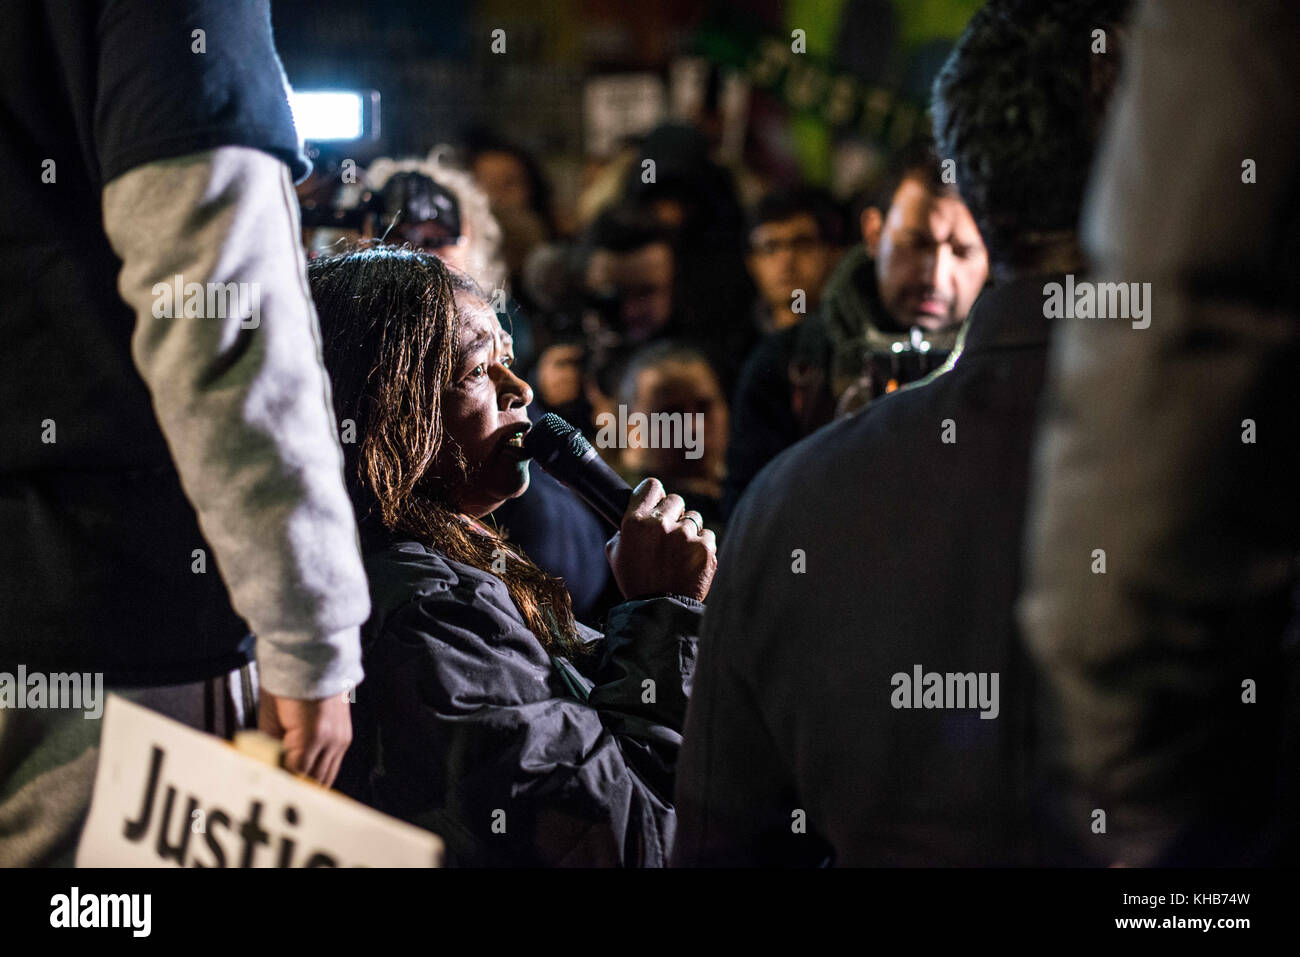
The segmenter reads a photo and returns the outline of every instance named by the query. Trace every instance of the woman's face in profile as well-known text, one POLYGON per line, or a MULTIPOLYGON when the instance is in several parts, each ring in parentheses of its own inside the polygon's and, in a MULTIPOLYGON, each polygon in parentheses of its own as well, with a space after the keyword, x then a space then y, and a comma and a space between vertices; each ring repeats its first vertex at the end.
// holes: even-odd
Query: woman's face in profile
MULTIPOLYGON (((468 466, 468 483, 456 491, 454 504, 462 513, 478 518, 488 514, 508 499, 522 495, 529 485, 529 464, 520 442, 530 424, 525 409, 532 399, 532 389, 511 371, 513 360, 513 343, 488 304, 474 296, 459 293, 456 300, 461 313, 459 336, 459 361, 441 398, 445 450, 448 437, 458 443, 468 466)), ((454 480, 449 462, 440 461, 436 471, 443 480, 454 480)))

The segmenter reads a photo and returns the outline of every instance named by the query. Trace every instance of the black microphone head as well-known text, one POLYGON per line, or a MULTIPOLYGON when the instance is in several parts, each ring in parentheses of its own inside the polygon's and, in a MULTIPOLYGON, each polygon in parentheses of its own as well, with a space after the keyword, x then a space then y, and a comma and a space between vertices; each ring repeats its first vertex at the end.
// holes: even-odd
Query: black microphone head
POLYGON ((532 426, 523 439, 524 451, 545 471, 578 494, 599 515, 614 528, 618 529, 627 509, 632 492, 627 483, 602 461, 596 451, 579 430, 554 413, 548 413, 532 426))
POLYGON ((523 439, 523 446, 526 453, 550 472, 555 463, 565 457, 571 456, 575 460, 585 459, 595 451, 581 431, 554 413, 547 413, 528 430, 523 439))

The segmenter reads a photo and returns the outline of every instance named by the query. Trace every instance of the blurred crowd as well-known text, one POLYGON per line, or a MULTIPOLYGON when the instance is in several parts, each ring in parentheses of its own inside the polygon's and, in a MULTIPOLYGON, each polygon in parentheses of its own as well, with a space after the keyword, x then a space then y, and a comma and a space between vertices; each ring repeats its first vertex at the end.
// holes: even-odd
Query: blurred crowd
MULTIPOLYGON (((848 201, 805 182, 764 184, 719 162, 705 129, 674 123, 658 126, 589 175, 573 210, 556 210, 553 190, 536 156, 502 137, 479 130, 424 157, 378 158, 364 168, 325 152, 310 179, 298 186, 307 255, 310 259, 359 246, 390 244, 431 252, 474 279, 514 339, 515 365, 533 388, 532 419, 553 411, 582 430, 610 464, 632 484, 653 474, 678 491, 720 537, 739 497, 762 467, 807 434, 940 367, 953 351, 963 321, 989 273, 980 233, 928 141, 917 141, 882 163, 877 174, 848 201), (661 441, 660 430, 636 427, 641 423, 680 416, 692 441, 661 441)), ((617 599, 600 546, 607 532, 579 500, 542 475, 523 499, 505 504, 496 519, 544 568, 568 582, 581 618, 595 620, 617 599)))

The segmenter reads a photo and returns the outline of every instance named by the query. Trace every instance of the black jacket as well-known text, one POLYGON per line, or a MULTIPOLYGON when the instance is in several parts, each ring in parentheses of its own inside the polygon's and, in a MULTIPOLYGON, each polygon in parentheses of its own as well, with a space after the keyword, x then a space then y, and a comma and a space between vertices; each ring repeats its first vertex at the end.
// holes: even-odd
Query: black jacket
POLYGON ((374 615, 363 629, 364 682, 356 690, 353 743, 340 776, 340 789, 380 810, 429 829, 445 839, 450 863, 465 866, 663 866, 674 834, 673 777, 696 654, 696 635, 704 606, 689 599, 663 598, 624 602, 610 611, 605 638, 580 625, 595 654, 580 666, 548 655, 525 623, 500 579, 412 542, 400 542, 367 557, 374 615))
POLYGON ((730 409, 731 423, 726 453, 727 467, 722 506, 724 515, 729 516, 740 496, 761 468, 802 436, 801 425, 792 406, 789 368, 800 334, 800 325, 771 332, 752 351, 743 365, 730 409))
POLYGON ((860 414, 834 423, 787 450, 756 478, 734 516, 713 585, 678 777, 679 833, 675 861, 685 864, 987 865, 1031 863, 1043 858, 1047 840, 1036 833, 1039 781, 1033 760, 1037 699, 1013 620, 1032 434, 1045 371, 1050 325, 1043 317, 1042 277, 984 291, 971 316, 962 353, 950 372, 880 399, 860 414), (980 709, 902 709, 893 707, 894 674, 911 675, 918 664, 925 672, 998 674, 998 716, 982 719, 980 709), (955 443, 942 441, 950 423, 955 443))

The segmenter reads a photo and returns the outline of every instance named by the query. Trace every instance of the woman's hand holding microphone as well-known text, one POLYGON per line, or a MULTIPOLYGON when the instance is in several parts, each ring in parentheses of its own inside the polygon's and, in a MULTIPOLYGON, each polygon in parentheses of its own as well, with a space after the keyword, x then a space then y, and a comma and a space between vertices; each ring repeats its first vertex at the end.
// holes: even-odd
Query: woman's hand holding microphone
POLYGON ((713 530, 705 529, 699 512, 687 511, 683 498, 667 492, 656 478, 646 478, 634 490, 619 531, 606 544, 606 554, 615 579, 622 593, 629 598, 670 594, 704 601, 717 568, 716 539, 713 530))

